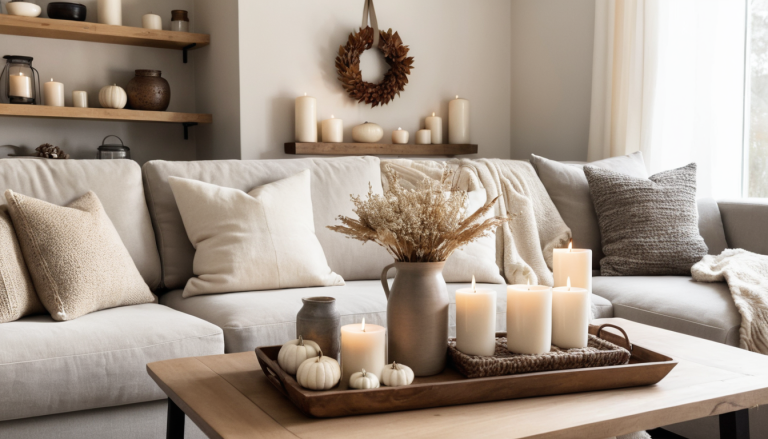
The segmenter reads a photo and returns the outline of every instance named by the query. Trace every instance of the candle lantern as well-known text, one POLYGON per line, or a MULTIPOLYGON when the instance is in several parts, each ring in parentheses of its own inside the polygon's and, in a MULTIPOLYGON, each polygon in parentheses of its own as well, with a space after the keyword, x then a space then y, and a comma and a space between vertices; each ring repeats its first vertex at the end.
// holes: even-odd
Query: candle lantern
POLYGON ((39 73, 32 65, 33 58, 25 56, 7 55, 3 57, 6 61, 6 65, 0 75, 0 81, 5 89, 3 93, 7 102, 14 104, 29 104, 34 105, 38 104, 38 99, 40 87, 39 73))
POLYGON ((131 157, 129 148, 123 144, 123 141, 118 136, 110 135, 103 139, 102 144, 98 148, 97 159, 130 159, 131 157), (110 137, 114 137, 120 140, 120 144, 105 144, 106 139, 110 137))

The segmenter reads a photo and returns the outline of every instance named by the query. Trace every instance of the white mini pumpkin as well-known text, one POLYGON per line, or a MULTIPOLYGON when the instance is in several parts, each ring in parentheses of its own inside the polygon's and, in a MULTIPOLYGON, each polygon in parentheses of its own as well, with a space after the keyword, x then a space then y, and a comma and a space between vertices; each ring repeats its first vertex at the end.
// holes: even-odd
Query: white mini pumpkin
POLYGON ((278 354, 278 364, 283 370, 292 375, 296 374, 299 367, 306 359, 317 357, 320 351, 319 345, 313 341, 305 340, 299 335, 299 338, 285 343, 281 348, 278 354))
POLYGON ((125 90, 115 84, 111 86, 106 86, 101 89, 99 93, 99 103, 104 108, 110 108, 121 109, 125 107, 127 103, 127 96, 125 90))
POLYGON ((361 143, 374 143, 380 141, 384 134, 382 127, 374 123, 367 122, 353 127, 352 132, 353 141, 361 143))
POLYGON ((321 350, 318 357, 307 359, 299 366, 296 376, 297 382, 303 387, 312 390, 327 390, 332 388, 338 384, 340 380, 341 372, 339 364, 336 360, 323 355, 321 350))
POLYGON ((408 385, 412 384, 414 377, 414 373, 410 367, 394 362, 390 365, 386 365, 381 373, 381 381, 385 386, 394 387, 408 385))
POLYGON ((379 379, 376 375, 370 372, 366 372, 366 370, 362 368, 362 372, 357 372, 352 374, 350 378, 349 387, 355 389, 375 389, 380 387, 379 379))

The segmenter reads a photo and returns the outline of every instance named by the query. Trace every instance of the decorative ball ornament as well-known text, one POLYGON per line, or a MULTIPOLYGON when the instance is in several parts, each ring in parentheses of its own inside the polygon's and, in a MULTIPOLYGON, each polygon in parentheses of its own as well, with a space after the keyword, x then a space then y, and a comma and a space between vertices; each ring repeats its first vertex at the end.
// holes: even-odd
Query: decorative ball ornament
POLYGON ((386 386, 393 387, 409 385, 414 381, 414 373, 410 367, 394 362, 390 365, 385 366, 381 373, 381 382, 386 386))
POLYGON ((366 372, 363 368, 362 371, 352 374, 350 378, 349 387, 355 389, 375 389, 380 387, 379 380, 376 375, 370 372, 366 372))
POLYGON ((340 365, 336 360, 323 355, 321 350, 318 357, 308 359, 301 363, 296 374, 296 381, 303 387, 312 390, 327 390, 332 388, 339 383, 341 374, 340 365))
POLYGON ((108 108, 121 109, 125 107, 127 103, 127 95, 124 89, 116 85, 106 86, 101 89, 99 93, 99 103, 104 108, 108 108))
POLYGON ((278 354, 278 364, 283 370, 290 374, 296 374, 299 367, 302 363, 308 359, 319 356, 320 349, 319 345, 313 341, 305 340, 299 335, 299 338, 285 343, 281 348, 278 354))

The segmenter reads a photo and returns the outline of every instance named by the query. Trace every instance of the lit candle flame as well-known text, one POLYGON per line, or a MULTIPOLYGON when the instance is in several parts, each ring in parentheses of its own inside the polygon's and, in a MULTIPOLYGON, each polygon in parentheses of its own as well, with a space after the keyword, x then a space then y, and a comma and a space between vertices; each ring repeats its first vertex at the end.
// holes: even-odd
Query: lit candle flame
POLYGON ((570 253, 571 251, 572 253, 572 238, 569 242, 568 248, 570 253))
POLYGON ((567 286, 569 292, 571 288, 571 284, 570 277, 567 277, 567 286))
POLYGON ((402 130, 402 128, 400 127, 398 127, 398 130, 402 130))
POLYGON ((433 112, 432 115, 433 118, 435 116, 435 112, 433 112))
POLYGON ((362 332, 365 332, 365 320, 366 319, 362 318, 361 328, 362 332))
POLYGON ((334 115, 332 115, 331 118, 334 119, 334 115))
POLYGON ((471 286, 473 294, 474 293, 476 293, 476 286, 475 277, 473 274, 472 279, 471 286))
POLYGON ((52 77, 50 82, 53 82, 53 78, 52 77))
POLYGON ((459 97, 459 95, 456 95, 456 99, 460 98, 459 97))
POLYGON ((307 93, 305 91, 304 96, 307 96, 307 93))

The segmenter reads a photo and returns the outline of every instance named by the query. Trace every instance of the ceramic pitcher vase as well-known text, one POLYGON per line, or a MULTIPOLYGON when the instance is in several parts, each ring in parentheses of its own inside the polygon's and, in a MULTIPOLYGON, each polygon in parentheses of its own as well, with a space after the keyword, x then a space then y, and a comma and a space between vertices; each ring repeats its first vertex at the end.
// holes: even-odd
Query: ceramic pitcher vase
POLYGON ((411 367, 416 376, 428 376, 437 374, 443 371, 445 367, 448 341, 449 298, 447 288, 442 272, 445 262, 426 262, 418 263, 396 262, 384 268, 381 279, 383 287, 388 299, 387 314, 388 354, 388 362, 394 361, 411 367), (388 287, 387 274, 392 267, 397 270, 392 287, 388 287))

